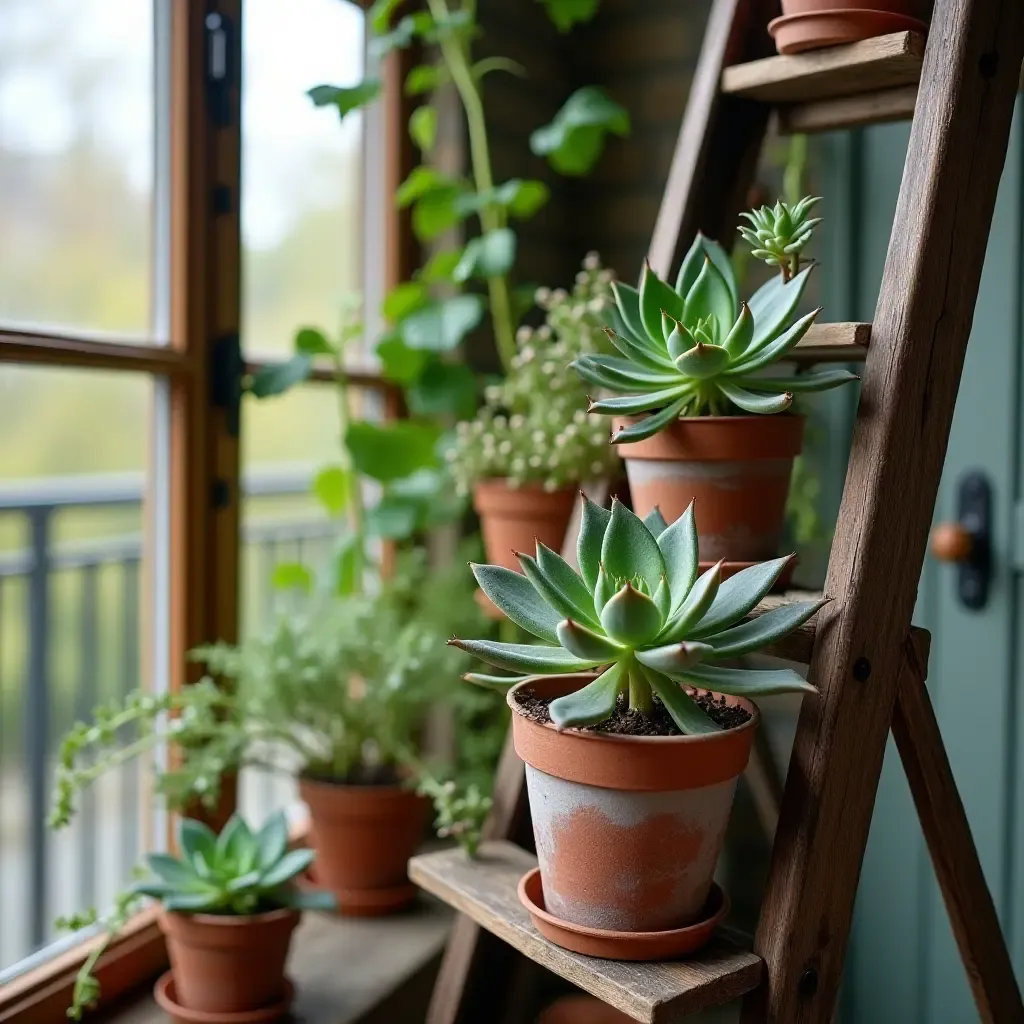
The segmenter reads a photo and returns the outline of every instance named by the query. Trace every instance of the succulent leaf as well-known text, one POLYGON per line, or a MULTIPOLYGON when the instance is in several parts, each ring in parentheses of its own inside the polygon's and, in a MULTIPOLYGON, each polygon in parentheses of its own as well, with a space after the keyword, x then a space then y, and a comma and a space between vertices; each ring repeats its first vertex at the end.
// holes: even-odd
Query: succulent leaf
POLYGON ((605 571, 617 580, 628 580, 638 575, 645 581, 650 591, 654 591, 666 570, 664 559, 656 540, 645 526, 640 518, 616 498, 612 503, 611 517, 603 540, 601 561, 605 571))
POLYGON ((709 317, 717 326, 717 333, 724 337, 731 328, 736 318, 737 312, 729 287, 721 272, 706 254, 704 264, 695 282, 686 295, 681 319, 688 325, 709 317))
POLYGON ((605 720, 614 713, 618 695, 628 684, 628 661, 621 661, 611 666, 595 680, 579 690, 558 698, 550 703, 549 712, 553 723, 560 728, 593 725, 605 720))
POLYGON ((660 507, 656 505, 647 516, 643 518, 644 525, 656 539, 669 527, 661 512, 660 507))
POLYGON ((463 680, 493 691, 504 694, 512 686, 522 682, 527 682, 544 677, 540 675, 506 675, 500 676, 478 673, 467 673, 462 676, 463 680))
POLYGON ((593 625, 597 625, 596 617, 592 607, 592 600, 588 591, 587 598, 591 604, 590 608, 579 605, 541 570, 536 560, 528 555, 516 553, 526 577, 545 601, 558 613, 559 619, 570 618, 593 625))
POLYGON ((714 634, 708 641, 714 653, 708 656, 718 659, 735 657, 755 651, 777 641, 802 625, 827 602, 823 600, 815 602, 800 602, 772 609, 754 618, 714 634))
POLYGON ((636 442, 652 436, 677 419, 688 401, 687 397, 681 397, 660 411, 636 423, 620 429, 612 436, 611 443, 615 444, 636 442))
POLYGON ((666 576, 663 575, 653 596, 654 602, 658 608, 662 621, 667 621, 671 611, 671 593, 669 584, 666 576))
MULTIPOLYGON (((656 372, 672 372, 673 366, 670 358, 659 350, 649 349, 644 348, 640 343, 633 340, 618 328, 606 327, 605 333, 611 343, 620 353, 623 357, 633 362, 639 367, 656 372)), ((604 314, 610 319, 618 316, 613 307, 604 314)))
POLYGON ((665 561, 671 596, 671 611, 677 610, 690 592, 697 577, 699 565, 698 540, 694 512, 694 503, 692 500, 682 515, 657 537, 657 541, 665 561))
POLYGON ((744 411, 753 414, 777 414, 785 411, 792 405, 793 397, 792 393, 772 394, 756 393, 731 382, 721 381, 718 386, 724 395, 735 405, 744 411))
POLYGON ((767 378, 749 377, 744 382, 744 387, 750 391, 784 392, 795 393, 824 391, 860 379, 857 375, 844 369, 830 369, 800 374, 784 378, 767 378))
POLYGON ((640 341, 648 335, 640 312, 640 295, 638 290, 621 282, 612 282, 612 288, 619 314, 629 332, 640 341))
POLYGON ((215 834, 205 823, 190 818, 182 818, 179 822, 177 833, 178 845, 186 859, 196 865, 198 856, 205 863, 212 861, 215 855, 217 838, 215 834))
POLYGON ((713 602, 705 614, 695 625, 691 634, 696 640, 708 637, 736 623, 747 615, 768 595, 786 566, 794 556, 790 555, 754 565, 740 571, 721 584, 713 602))
POLYGON ((620 644, 635 648, 652 640, 661 631, 663 620, 657 605, 653 599, 635 588, 628 582, 608 600, 601 612, 601 625, 605 633, 620 644))
POLYGON ((755 327, 752 340, 747 350, 748 355, 756 352, 773 339, 790 324, 812 270, 812 264, 786 282, 779 276, 773 277, 755 292, 748 303, 755 327))
POLYGON ((257 858, 259 865, 264 869, 268 868, 278 861, 287 852, 288 842, 288 832, 287 823, 284 815, 271 815, 255 838, 258 853, 257 858))
POLYGON ((678 683, 657 672, 644 668, 644 675, 650 686, 659 697, 677 726, 683 734, 701 735, 719 732, 720 728, 681 687, 678 683))
POLYGON ((701 620, 712 606, 720 589, 722 560, 702 574, 696 581, 679 608, 665 625, 657 640, 663 644, 675 643, 692 634, 693 629, 701 620))
POLYGON ((599 660, 580 659, 564 648, 481 640, 468 640, 453 638, 449 643, 494 666, 513 672, 528 674, 561 674, 585 671, 601 664, 599 660))
POLYGON ((596 586, 600 567, 601 549, 604 534, 611 516, 611 512, 591 501, 587 495, 581 492, 581 499, 583 504, 580 529, 577 541, 577 560, 581 574, 588 588, 593 591, 596 586))
POLYGON ((683 298, 658 277, 645 261, 639 292, 641 319, 648 336, 665 338, 663 315, 679 322, 683 316, 683 298))
POLYGON ((558 643, 556 629, 561 617, 543 598, 525 576, 503 567, 471 563, 471 570, 483 592, 501 612, 517 625, 540 639, 553 644, 558 643))
POLYGON ((793 267, 792 258, 797 255, 810 239, 814 228, 820 222, 820 218, 808 218, 808 214, 821 197, 807 197, 792 205, 779 200, 773 208, 766 207, 741 214, 748 222, 749 226, 741 225, 739 229, 742 236, 754 249, 754 255, 771 265, 787 268, 793 267))
POLYGON ((754 325, 754 318, 747 304, 742 302, 740 309, 740 314, 725 338, 723 345, 732 361, 742 357, 747 351, 753 339, 754 325))
POLYGON ((726 371, 726 375, 732 377, 742 377, 781 359, 802 339, 820 311, 819 307, 799 320, 759 351, 745 356, 726 371))
POLYGON ((680 267, 676 280, 675 289, 681 295, 686 296, 703 267, 704 258, 709 257, 722 276, 730 291, 733 310, 739 306, 738 288, 731 258, 719 243, 698 232, 689 250, 680 267))
POLYGON ((599 617, 608 601, 615 594, 615 582, 611 576, 605 571, 603 565, 599 567, 599 576, 594 595, 595 603, 595 607, 599 617))
POLYGON ((660 391, 634 396, 622 396, 606 399, 591 403, 587 411, 613 414, 630 415, 655 409, 660 409, 684 397, 688 390, 687 386, 682 385, 660 391))
POLYGON ((817 693, 816 688, 791 669, 738 669, 703 664, 686 672, 685 681, 696 687, 726 694, 746 697, 767 696, 787 692, 802 692, 817 693))
POLYGON ((571 620, 567 619, 558 624, 558 638, 563 647, 579 658, 601 664, 615 662, 624 652, 623 646, 571 620))
POLYGON ((677 678, 681 676, 688 670, 714 653, 714 648, 703 642, 690 641, 670 644, 642 651, 636 653, 637 660, 643 665, 651 670, 670 677, 677 678))
POLYGON ((693 348, 679 356, 675 361, 675 365, 682 375, 699 380, 705 380, 719 375, 725 370, 729 363, 729 354, 726 348, 711 344, 702 344, 698 342, 693 348))
POLYGON ((583 609, 587 621, 595 625, 597 621, 592 593, 578 573, 558 554, 541 542, 536 541, 537 554, 536 561, 540 570, 553 585, 569 598, 574 606, 583 609))
POLYGON ((306 870, 312 863, 315 858, 315 851, 311 849, 297 849, 288 852, 275 864, 266 870, 261 877, 261 883, 264 887, 273 888, 282 885, 296 877, 306 870))

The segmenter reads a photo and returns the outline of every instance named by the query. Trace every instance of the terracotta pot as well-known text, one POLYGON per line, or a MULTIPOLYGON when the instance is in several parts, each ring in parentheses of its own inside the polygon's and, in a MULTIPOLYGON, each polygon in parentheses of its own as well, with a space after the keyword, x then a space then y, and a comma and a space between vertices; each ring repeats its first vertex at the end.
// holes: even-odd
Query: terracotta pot
POLYGON ((378 916, 400 910, 416 898, 417 889, 407 878, 407 862, 423 836, 430 808, 430 801, 401 786, 348 785, 304 777, 299 782, 300 796, 310 809, 309 842, 317 854, 314 866, 314 883, 336 895, 341 913, 352 916, 378 916))
POLYGON ((165 934, 178 1005, 186 1009, 203 1013, 228 1014, 261 1010, 282 1002, 286 994, 285 965, 293 931, 300 919, 298 911, 281 909, 251 916, 237 916, 164 912, 160 916, 160 927, 165 934))
POLYGON ((288 1014, 294 995, 293 985, 285 978, 283 995, 280 1001, 260 1009, 234 1012, 212 1012, 188 1009, 180 1003, 172 970, 167 972, 158 979, 154 989, 154 998, 158 1005, 169 1017, 173 1024, 270 1024, 281 1020, 288 1014))
POLYGON ((922 0, 782 0, 783 16, 769 23, 768 30, 775 40, 779 53, 790 54, 858 41, 880 35, 902 31, 927 32, 927 3, 922 0))
POLYGON ((545 1009, 537 1019, 537 1024, 632 1024, 633 1019, 615 1008, 591 996, 585 995, 564 996, 545 1009))
MULTIPOLYGON (((667 429, 643 441, 619 446, 626 466, 633 510, 643 518, 657 505, 668 523, 675 521, 694 498, 701 561, 757 562, 776 557, 783 526, 793 460, 801 449, 804 418, 796 415, 697 417, 679 419, 667 429)), ((628 424, 633 419, 616 420, 616 427, 628 424)))
POLYGON ((557 552, 561 551, 578 492, 576 488, 568 487, 549 492, 539 486, 527 485, 517 488, 510 487, 504 478, 479 481, 474 487, 474 507, 480 517, 487 561, 515 571, 522 570, 512 551, 534 553, 536 539, 557 552))
POLYGON ((753 716, 741 727, 704 736, 637 737, 572 730, 534 722, 518 712, 517 691, 531 688, 541 697, 553 699, 584 686, 590 677, 552 676, 513 687, 508 694, 516 753, 525 761, 528 790, 546 911, 562 920, 589 928, 620 932, 654 932, 684 928, 702 918, 731 809, 737 778, 746 766, 758 718, 757 707, 740 698, 726 698, 746 708, 753 716))

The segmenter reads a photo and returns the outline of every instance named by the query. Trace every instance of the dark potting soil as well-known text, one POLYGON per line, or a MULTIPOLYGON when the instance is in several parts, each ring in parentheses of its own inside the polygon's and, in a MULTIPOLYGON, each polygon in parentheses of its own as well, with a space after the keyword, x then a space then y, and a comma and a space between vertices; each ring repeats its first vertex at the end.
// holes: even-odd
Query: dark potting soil
MULTIPOLYGON (((653 708, 647 715, 629 708, 627 695, 620 694, 612 717, 594 726, 583 727, 582 731, 599 732, 637 736, 677 736, 682 734, 657 695, 653 695, 653 708)), ((743 707, 728 704, 724 697, 717 697, 712 693, 698 691, 690 694, 704 712, 721 728, 728 729, 743 725, 751 716, 743 707)), ((531 689, 517 693, 516 700, 525 717, 539 723, 550 723, 549 699, 539 697, 531 689)))

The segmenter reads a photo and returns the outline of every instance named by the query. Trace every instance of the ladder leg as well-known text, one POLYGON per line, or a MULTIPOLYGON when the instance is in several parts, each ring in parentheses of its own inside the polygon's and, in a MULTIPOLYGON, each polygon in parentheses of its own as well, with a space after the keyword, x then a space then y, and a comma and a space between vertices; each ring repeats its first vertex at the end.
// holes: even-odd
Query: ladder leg
POLYGON ((1024 1008, 1011 961, 944 746, 938 724, 925 683, 927 664, 927 645, 919 635, 909 643, 900 674, 891 729, 901 757, 960 952, 970 982, 981 1021, 985 1024, 1016 1024, 1024 1020, 1024 1008))
POLYGON ((1017 0, 935 0, 901 190, 871 336, 845 488, 824 591, 834 601, 821 611, 809 676, 821 693, 803 701, 754 949, 768 964, 768 986, 745 1000, 743 1021, 769 1020, 770 1024, 823 1024, 831 1018, 842 972, 855 896, 895 699, 903 646, 908 632, 976 301, 997 190, 1005 156, 1024 47, 1024 5, 1017 0))
POLYGON ((753 747, 744 777, 749 788, 759 822, 769 847, 773 842, 778 820, 783 791, 778 769, 765 729, 763 725, 755 734, 753 747))

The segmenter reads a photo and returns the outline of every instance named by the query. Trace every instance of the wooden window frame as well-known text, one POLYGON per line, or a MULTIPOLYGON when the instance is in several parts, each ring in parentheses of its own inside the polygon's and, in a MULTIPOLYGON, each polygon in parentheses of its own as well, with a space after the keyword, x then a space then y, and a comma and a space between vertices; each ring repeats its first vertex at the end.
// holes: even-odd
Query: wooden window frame
MULTIPOLYGON (((174 689, 195 681, 197 667, 187 662, 186 651, 206 641, 237 639, 239 608, 240 506, 240 462, 235 409, 218 404, 214 378, 219 351, 239 359, 241 243, 239 190, 241 151, 239 75, 230 76, 225 99, 229 116, 214 124, 206 65, 206 19, 219 13, 228 23, 229 67, 241 68, 243 0, 170 3, 171 204, 169 345, 107 341, 79 332, 47 332, 0 325, 0 362, 145 374, 167 381, 169 400, 170 646, 169 685, 174 689)), ((0 1024, 62 1024, 76 974, 100 938, 92 938, 15 978, 0 989, 0 1024)), ((147 983, 168 964, 158 920, 158 907, 137 914, 98 962, 96 973, 102 989, 101 1010, 147 983)), ((390 197, 416 160, 406 129, 411 103, 401 87, 410 58, 403 50, 389 55, 383 66, 386 197, 390 197)), ((419 256, 407 215, 398 213, 389 202, 385 210, 385 288, 408 278, 419 256)), ((353 384, 381 392, 388 416, 400 413, 400 392, 371 369, 357 368, 346 374, 353 384)), ((316 367, 312 381, 333 382, 331 369, 316 367)), ((222 809, 228 814, 235 806, 236 790, 231 786, 222 809)), ((243 363, 246 372, 269 364, 266 360, 243 363)), ((354 0, 365 9, 370 0, 354 0)))

